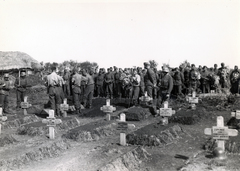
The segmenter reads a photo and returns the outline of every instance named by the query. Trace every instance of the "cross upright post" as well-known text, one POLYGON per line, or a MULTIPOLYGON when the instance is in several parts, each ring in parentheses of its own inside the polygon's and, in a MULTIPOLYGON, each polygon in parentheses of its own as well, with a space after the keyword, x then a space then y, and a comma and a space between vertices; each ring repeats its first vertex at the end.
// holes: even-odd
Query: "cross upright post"
POLYGON ((158 112, 156 113, 161 114, 159 115, 163 117, 162 121, 164 122, 161 124, 166 125, 168 124, 168 117, 171 117, 174 113, 175 115, 175 110, 172 110, 172 108, 168 108, 168 103, 166 100, 164 103, 164 108, 159 108, 161 109, 156 111, 158 112))
POLYGON ((234 129, 228 129, 228 127, 226 126, 224 126, 224 118, 222 116, 218 116, 217 119, 217 126, 213 126, 212 128, 205 128, 204 133, 206 135, 212 135, 213 137, 213 139, 217 140, 217 147, 220 147, 224 152, 225 150, 225 140, 228 140, 229 138, 229 136, 236 136, 238 135, 238 131, 234 129))
POLYGON ((62 120, 60 119, 56 119, 54 116, 54 110, 49 110, 49 117, 46 118, 48 119, 44 119, 43 118, 42 123, 48 124, 47 125, 49 128, 49 137, 50 139, 54 139, 55 137, 55 132, 54 127, 58 124, 62 123, 62 120))
POLYGON ((7 119, 7 117, 2 115, 2 111, 3 111, 1 107, 0 109, 0 133, 1 135, 1 130, 2 122, 6 121, 7 119))
POLYGON ((106 105, 105 105, 99 109, 102 110, 105 114, 106 112, 106 118, 109 122, 111 119, 111 113, 116 110, 116 107, 111 106, 110 103, 110 99, 106 99, 106 105))
POLYGON ((191 107, 194 111, 196 109, 196 105, 198 102, 198 97, 196 97, 196 91, 193 91, 192 93, 192 97, 189 97, 188 100, 191 105, 191 107))
POLYGON ((119 119, 117 130, 120 130, 120 145, 125 146, 126 146, 126 131, 129 127, 131 129, 136 127, 135 126, 134 124, 127 124, 126 119, 126 115, 123 113, 121 113, 120 116, 120 121, 119 119))
POLYGON ((21 102, 21 107, 23 110, 24 115, 27 115, 27 109, 33 105, 29 104, 28 100, 27 102, 28 96, 24 96, 24 102, 21 102))
POLYGON ((64 100, 63 104, 60 104, 60 110, 62 111, 63 115, 63 117, 67 117, 67 112, 69 109, 69 105, 67 103, 67 98, 64 98, 64 100))

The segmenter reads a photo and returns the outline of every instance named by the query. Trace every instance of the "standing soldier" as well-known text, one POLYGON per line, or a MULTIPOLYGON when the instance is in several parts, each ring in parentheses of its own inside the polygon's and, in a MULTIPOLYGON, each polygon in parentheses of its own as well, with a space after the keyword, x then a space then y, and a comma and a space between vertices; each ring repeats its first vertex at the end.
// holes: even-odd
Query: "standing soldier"
POLYGON ((31 85, 30 85, 28 77, 27 78, 26 73, 25 71, 21 71, 20 74, 20 78, 17 78, 15 82, 15 87, 17 87, 16 96, 17 94, 17 110, 20 110, 21 109, 21 105, 20 105, 23 100, 24 102, 24 96, 26 96, 26 92, 28 87, 31 87, 31 85))
POLYGON ((182 72, 180 72, 179 68, 175 68, 175 72, 173 76, 174 84, 174 93, 176 93, 177 97, 181 96, 183 95, 182 90, 182 86, 184 82, 184 77, 182 72))
POLYGON ((132 95, 133 105, 137 105, 138 100, 139 98, 140 86, 141 78, 139 74, 138 76, 137 69, 133 69, 132 83, 133 89, 132 93, 133 93, 132 95))
POLYGON ((169 73, 169 68, 167 66, 163 66, 162 69, 162 75, 161 82, 160 80, 158 87, 159 85, 160 91, 159 89, 158 102, 158 107, 161 107, 161 104, 170 99, 170 97, 173 87, 173 79, 169 73), (160 105, 159 103, 160 101, 160 105))
POLYGON ((49 100, 51 108, 52 109, 55 111, 56 115, 56 116, 60 116, 60 104, 62 104, 64 96, 63 96, 64 94, 61 86, 62 86, 64 81, 62 77, 58 75, 57 74, 57 68, 54 66, 51 68, 52 72, 51 74, 47 76, 47 83, 49 96, 49 100))
POLYGON ((95 82, 96 92, 96 96, 99 97, 103 97, 104 96, 103 85, 104 79, 104 75, 101 67, 98 74, 95 78, 95 82))
POLYGON ((141 67, 139 67, 137 68, 138 72, 138 75, 140 75, 140 91, 139 96, 144 96, 145 92, 145 86, 144 79, 144 75, 143 71, 141 67))
POLYGON ((201 86, 202 84, 201 88, 202 86, 202 92, 205 93, 210 93, 210 75, 206 66, 205 67, 204 65, 203 70, 201 73, 201 86))
POLYGON ((200 74, 197 70, 197 69, 193 63, 191 66, 192 68, 190 72, 190 81, 189 79, 190 83, 190 85, 189 89, 190 87, 190 92, 188 93, 192 93, 193 91, 197 91, 199 83, 200 78, 200 74))
POLYGON ((73 72, 74 76, 73 74, 72 81, 72 86, 73 98, 73 102, 76 109, 76 114, 79 115, 81 114, 81 100, 80 102, 81 96, 81 83, 83 79, 84 79, 82 75, 79 74, 77 69, 74 69, 73 72))
POLYGON ((85 69, 83 69, 82 75, 85 77, 86 85, 85 91, 83 97, 83 102, 84 108, 89 107, 87 108, 92 108, 92 101, 94 90, 94 77, 93 72, 94 74, 93 70, 90 70, 89 74, 87 73, 85 69))
MULTIPOLYGON (((145 73, 144 80, 145 84, 147 93, 150 98, 153 98, 153 90, 156 86, 157 81, 156 79, 156 75, 152 69, 150 68, 150 64, 148 62, 144 62, 144 67, 146 70, 146 75, 145 73)), ((148 102, 150 103, 148 104, 152 104, 152 100, 148 102)))
POLYGON ((104 78, 105 85, 105 89, 106 97, 112 99, 113 97, 113 84, 114 78, 112 73, 111 72, 110 68, 108 68, 104 78))
POLYGON ((71 95, 70 92, 70 83, 71 75, 70 70, 68 67, 64 69, 63 79, 65 84, 63 85, 64 89, 64 94, 67 96, 65 97, 69 97, 71 95))
POLYGON ((221 67, 219 69, 219 75, 220 79, 219 82, 221 86, 221 88, 226 88, 227 84, 228 73, 227 68, 226 68, 224 63, 221 63, 221 67))
POLYGON ((2 109, 3 107, 3 112, 6 114, 12 113, 11 112, 8 107, 9 101, 9 92, 13 87, 13 83, 10 79, 9 81, 9 75, 10 74, 6 73, 5 72, 3 80, 0 80, 0 105, 2 109))
POLYGON ((236 94, 240 93, 239 90, 240 75, 240 73, 238 69, 238 66, 235 66, 233 71, 232 72, 230 76, 231 88, 230 90, 232 94, 236 94))

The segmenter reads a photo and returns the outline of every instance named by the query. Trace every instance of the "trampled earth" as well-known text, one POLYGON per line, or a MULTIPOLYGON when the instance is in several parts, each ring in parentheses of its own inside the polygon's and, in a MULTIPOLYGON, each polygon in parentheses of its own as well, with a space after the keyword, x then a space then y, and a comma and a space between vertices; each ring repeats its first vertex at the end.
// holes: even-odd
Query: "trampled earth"
MULTIPOLYGON (((139 170, 145 171, 174 170, 189 171, 218 170, 228 170, 232 171, 239 170, 240 166, 240 135, 234 137, 230 137, 225 143, 227 158, 226 160, 220 161, 213 157, 212 152, 216 145, 216 143, 211 136, 204 134, 204 129, 217 125, 217 116, 223 116, 224 120, 224 126, 229 125, 229 128, 239 129, 238 120, 231 117, 231 111, 240 110, 240 98, 224 94, 215 96, 199 97, 199 102, 196 106, 196 110, 189 109, 189 103, 184 99, 172 99, 168 105, 177 112, 173 116, 169 117, 169 124, 164 126, 160 122, 161 116, 154 116, 155 109, 150 106, 143 105, 128 107, 128 101, 125 99, 113 99, 110 104, 117 108, 113 113, 110 122, 106 118, 106 114, 99 109, 106 103, 106 99, 102 98, 95 98, 93 104, 93 109, 83 109, 83 116, 78 116, 68 110, 68 117, 64 118, 57 118, 63 121, 55 127, 55 139, 49 139, 48 126, 41 121, 48 116, 47 109, 48 97, 45 86, 35 86, 28 93, 28 101, 33 105, 27 110, 29 115, 23 115, 23 111, 13 111, 16 105, 14 89, 10 95, 10 99, 12 114, 6 115, 9 119, 2 123, 2 132, 0 138, 0 170, 45 171, 98 171, 122 171, 126 170, 130 171, 139 170), (120 146, 120 130, 117 130, 119 115, 125 113, 128 124, 134 124, 135 128, 126 130, 127 146, 120 146)), ((71 98, 67 101, 71 106, 71 98)))

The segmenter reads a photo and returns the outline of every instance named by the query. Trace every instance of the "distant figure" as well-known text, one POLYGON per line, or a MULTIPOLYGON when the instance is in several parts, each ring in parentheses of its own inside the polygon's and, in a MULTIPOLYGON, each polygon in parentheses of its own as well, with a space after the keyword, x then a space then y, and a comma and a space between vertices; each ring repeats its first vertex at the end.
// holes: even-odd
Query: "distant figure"
POLYGON ((95 85, 94 79, 94 75, 93 75, 94 73, 92 69, 90 70, 89 74, 87 73, 85 69, 83 69, 82 74, 85 78, 84 78, 86 81, 86 86, 83 96, 83 102, 84 108, 92 108, 92 101, 94 90, 94 83, 95 85))
POLYGON ((238 69, 238 66, 235 66, 233 71, 232 72, 230 76, 231 88, 230 90, 232 94, 236 94, 240 93, 239 90, 240 75, 240 73, 238 69))
POLYGON ((9 92, 13 87, 13 82, 9 80, 9 73, 5 73, 4 76, 5 77, 1 80, 0 81, 0 107, 4 110, 2 111, 6 114, 12 113, 11 112, 9 109, 9 92))
POLYGON ((17 89, 16 93, 17 99, 17 106, 16 110, 20 110, 21 108, 21 102, 25 101, 24 100, 24 96, 26 96, 26 92, 29 87, 31 87, 31 85, 30 85, 28 77, 27 78, 26 73, 25 71, 21 71, 20 73, 20 77, 16 79, 15 86, 17 89))

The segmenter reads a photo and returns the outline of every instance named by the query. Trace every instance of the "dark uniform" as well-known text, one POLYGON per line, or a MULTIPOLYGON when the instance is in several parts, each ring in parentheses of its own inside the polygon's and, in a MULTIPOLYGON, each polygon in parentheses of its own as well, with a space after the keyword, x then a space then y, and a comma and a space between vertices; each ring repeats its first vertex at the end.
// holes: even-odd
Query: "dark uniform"
MULTIPOLYGON (((144 80, 146 88, 147 93, 150 98, 153 98, 153 91, 156 86, 157 81, 155 72, 150 68, 150 64, 145 62, 144 65, 145 69, 147 70, 145 76, 144 75, 144 80)), ((152 103, 152 101, 149 102, 152 103)))
POLYGON ((47 76, 47 82, 49 97, 50 106, 55 112, 57 116, 60 116, 60 104, 62 104, 64 97, 64 95, 62 87, 61 87, 63 83, 64 82, 62 77, 56 74, 56 68, 54 67, 51 74, 47 76))
POLYGON ((163 67, 163 72, 162 70, 163 75, 159 84, 159 88, 160 88, 158 96, 158 101, 161 103, 157 105, 160 107, 159 105, 163 103, 164 101, 168 101, 170 98, 171 93, 173 89, 173 79, 171 75, 169 73, 169 69, 167 67, 163 67))
POLYGON ((76 114, 80 114, 81 112, 81 100, 80 102, 81 96, 81 83, 83 79, 83 76, 78 73, 77 70, 74 70, 74 75, 72 77, 72 85, 73 101, 74 105, 76 109, 76 114))
POLYGON ((107 98, 111 98, 112 100, 113 96, 113 85, 114 77, 112 73, 111 74, 110 69, 107 70, 109 71, 105 74, 104 78, 105 86, 105 90, 106 96, 107 98))
POLYGON ((26 92, 28 87, 31 87, 31 85, 30 85, 28 77, 27 77, 25 72, 21 72, 21 74, 20 78, 17 78, 15 83, 15 87, 17 87, 17 93, 16 91, 17 97, 17 110, 21 109, 21 105, 20 105, 23 100, 24 102, 24 96, 26 96, 26 92))
POLYGON ((13 83, 10 79, 9 81, 9 75, 7 72, 5 75, 4 73, 4 77, 1 81, 0 79, 0 107, 3 108, 3 112, 8 114, 9 112, 10 114, 9 108, 8 110, 9 100, 9 93, 10 89, 14 88, 13 87, 13 83))
POLYGON ((230 90, 232 94, 236 94, 240 93, 239 88, 240 77, 240 73, 238 69, 238 66, 235 66, 233 71, 232 72, 230 76, 231 88, 230 90))
POLYGON ((86 86, 85 91, 83 96, 83 100, 84 106, 85 107, 91 108, 92 106, 92 101, 94 90, 94 76, 92 71, 92 74, 90 70, 90 74, 86 73, 86 71, 83 71, 83 76, 86 78, 84 78, 86 82, 86 86), (88 102, 88 107, 87 105, 88 102))

